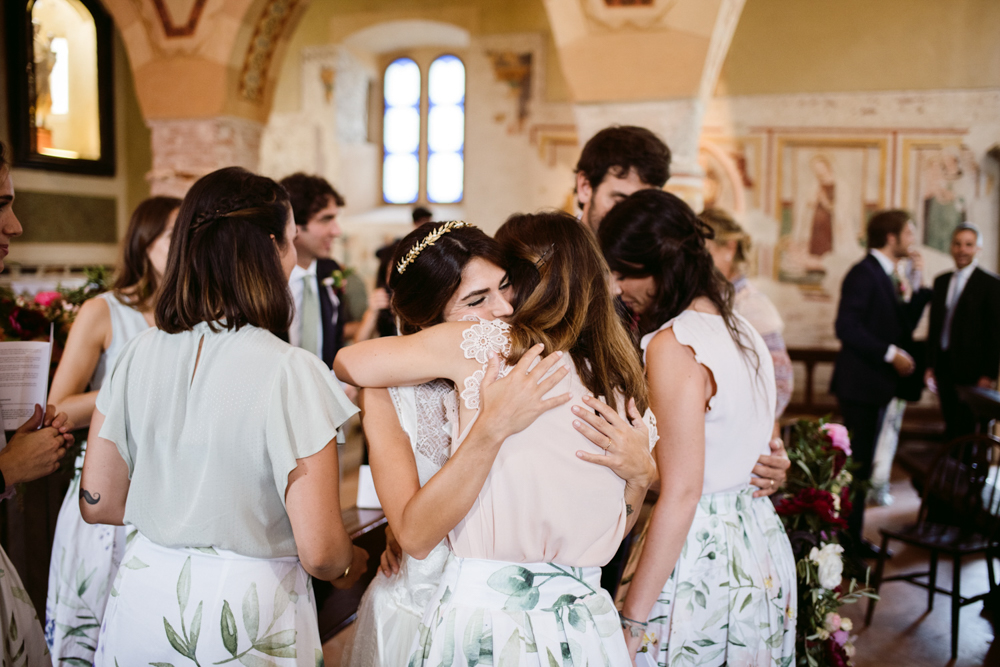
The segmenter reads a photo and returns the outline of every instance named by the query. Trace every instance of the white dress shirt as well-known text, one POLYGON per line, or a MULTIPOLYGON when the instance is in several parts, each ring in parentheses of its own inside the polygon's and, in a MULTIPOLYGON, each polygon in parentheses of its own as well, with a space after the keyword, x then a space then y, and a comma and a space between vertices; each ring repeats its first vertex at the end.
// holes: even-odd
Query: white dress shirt
POLYGON ((978 265, 978 260, 973 260, 969 265, 961 269, 954 271, 951 277, 946 297, 946 317, 941 337, 941 346, 943 350, 947 350, 949 346, 950 330, 952 322, 953 312, 970 277, 978 265))
MULTIPOLYGON (((313 288, 317 295, 316 305, 320 309, 319 292, 319 286, 317 282, 317 261, 313 259, 308 268, 304 269, 298 265, 294 267, 289 279, 289 285, 294 304, 294 312, 292 321, 289 331, 289 343, 296 347, 301 347, 302 335, 302 320, 301 313, 304 291, 304 280, 311 280, 313 288)), ((322 317, 320 312, 316 317, 317 327, 317 339, 318 350, 308 350, 322 359, 323 337, 322 317)))
MULTIPOLYGON (((871 249, 870 253, 879 263, 887 275, 891 278, 896 269, 895 264, 891 259, 878 249, 871 249)), ((890 344, 884 356, 884 361, 888 363, 892 362, 899 350, 894 344, 890 344)))

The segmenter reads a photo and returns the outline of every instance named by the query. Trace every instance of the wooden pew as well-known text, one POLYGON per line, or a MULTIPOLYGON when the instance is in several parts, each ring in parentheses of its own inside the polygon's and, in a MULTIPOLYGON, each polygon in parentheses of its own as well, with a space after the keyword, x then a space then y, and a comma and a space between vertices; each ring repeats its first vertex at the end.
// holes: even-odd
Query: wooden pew
POLYGON ((336 589, 328 582, 313 579, 319 622, 320 637, 324 643, 355 621, 359 604, 362 596, 377 572, 381 555, 385 548, 386 541, 385 537, 386 519, 381 510, 371 510, 352 507, 343 510, 342 515, 345 527, 355 544, 368 552, 369 556, 366 572, 352 588, 345 590, 336 589))

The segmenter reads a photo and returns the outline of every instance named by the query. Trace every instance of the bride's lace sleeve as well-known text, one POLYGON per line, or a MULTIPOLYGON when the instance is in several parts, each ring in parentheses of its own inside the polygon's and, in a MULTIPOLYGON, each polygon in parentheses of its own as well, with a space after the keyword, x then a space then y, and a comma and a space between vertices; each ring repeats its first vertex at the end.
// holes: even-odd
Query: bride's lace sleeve
MULTIPOLYGON (((480 405, 480 385, 484 377, 491 353, 499 355, 505 359, 510 353, 509 325, 499 320, 488 321, 478 320, 464 332, 461 347, 466 359, 474 359, 483 366, 464 381, 464 389, 460 395, 467 409, 478 409, 480 405)), ((511 368, 501 362, 500 377, 506 375, 511 368)))
POLYGON ((649 447, 651 451, 659 439, 656 420, 655 416, 651 410, 647 408, 642 418, 648 428, 649 436, 649 447))

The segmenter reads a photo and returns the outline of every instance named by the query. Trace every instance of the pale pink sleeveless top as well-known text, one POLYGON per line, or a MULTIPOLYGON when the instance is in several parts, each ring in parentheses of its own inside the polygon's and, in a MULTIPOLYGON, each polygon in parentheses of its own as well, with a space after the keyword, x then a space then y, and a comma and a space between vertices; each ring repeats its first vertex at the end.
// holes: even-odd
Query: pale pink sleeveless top
MULTIPOLYGON (((579 398, 588 393, 567 354, 564 363, 570 364, 570 373, 549 393, 550 397, 572 391, 573 401, 541 415, 529 428, 505 440, 482 491, 468 514, 449 535, 452 550, 457 556, 513 562, 548 562, 577 567, 604 565, 611 559, 623 538, 627 519, 624 497, 625 482, 607 468, 582 461, 575 455, 578 449, 600 455, 604 451, 574 429, 571 405, 584 405, 579 398)), ((470 326, 462 346, 467 358, 475 358, 485 365, 491 351, 505 356, 509 351, 508 326, 500 321, 480 321, 470 326)), ((478 372, 466 381, 460 397, 468 408, 479 408, 478 390, 483 374, 478 372)), ((459 448, 471 425, 471 421, 453 441, 452 452, 459 448)))

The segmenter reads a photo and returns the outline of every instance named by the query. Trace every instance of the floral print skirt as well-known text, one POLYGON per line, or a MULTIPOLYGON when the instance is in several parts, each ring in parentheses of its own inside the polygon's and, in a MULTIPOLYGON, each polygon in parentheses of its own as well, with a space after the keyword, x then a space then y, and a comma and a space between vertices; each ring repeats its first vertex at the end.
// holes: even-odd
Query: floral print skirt
POLYGON ((111 591, 99 637, 95 661, 96 667, 110 667, 145 664, 200 665, 228 664, 249 666, 316 667, 324 664, 311 580, 296 558, 257 559, 214 548, 168 548, 155 544, 140 534, 128 546, 111 591))
MULTIPOLYGON (((707 494, 701 497, 691 528, 676 565, 649 615, 649 626, 635 660, 639 667, 735 666, 788 667, 794 664, 796 613, 796 573, 793 553, 784 528, 768 498, 753 499, 753 488, 734 492, 707 494)), ((618 606, 622 605, 645 541, 645 530, 632 550, 618 596, 618 606)))
POLYGON ((85 449, 85 443, 76 463, 76 473, 68 489, 59 512, 54 537, 49 573, 46 612, 45 634, 54 664, 87 665, 92 664, 98 636, 110 590, 127 543, 135 534, 135 527, 88 524, 83 520, 79 506, 80 475, 85 449))
POLYGON ((3 667, 51 667, 52 663, 40 622, 36 610, 17 573, 3 549, 0 547, 0 655, 3 667))
POLYGON ((446 566, 441 583, 425 614, 409 663, 410 667, 445 664, 457 667, 485 665, 548 667, 625 666, 630 664, 617 613, 607 592, 600 587, 600 569, 596 567, 577 568, 548 563, 515 563, 455 557, 446 566))

